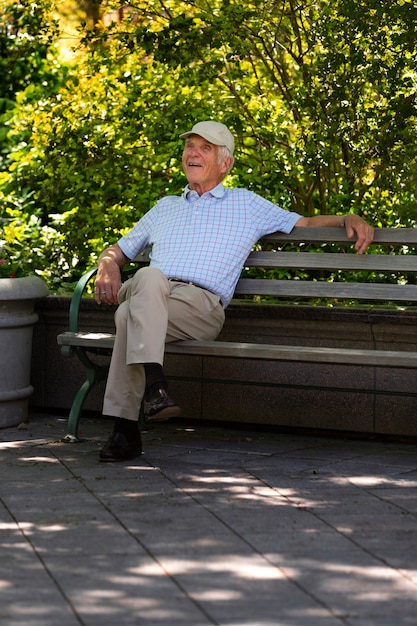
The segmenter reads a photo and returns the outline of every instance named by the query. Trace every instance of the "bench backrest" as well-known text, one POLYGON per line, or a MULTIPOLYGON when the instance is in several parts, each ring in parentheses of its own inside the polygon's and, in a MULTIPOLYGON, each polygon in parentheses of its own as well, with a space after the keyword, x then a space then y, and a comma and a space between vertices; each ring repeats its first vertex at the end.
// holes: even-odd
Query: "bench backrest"
MULTIPOLYGON (((250 253, 235 291, 235 298, 252 296, 271 297, 281 300, 305 299, 309 300, 377 302, 385 304, 392 303, 417 304, 417 229, 407 228, 376 228, 374 241, 365 254, 359 255, 354 250, 354 240, 349 240, 343 228, 301 228, 295 228, 289 235, 278 232, 265 236, 250 253)), ((149 263, 149 250, 145 250, 136 260, 140 267, 149 263)), ((136 269, 126 269, 125 278, 132 274, 136 269)))
MULTIPOLYGON (((326 304, 334 304, 340 301, 376 302, 386 305, 390 303, 403 303, 410 306, 417 302, 417 229, 401 228, 376 228, 374 241, 365 255, 358 255, 354 250, 354 241, 348 239, 343 228, 295 228, 291 234, 275 233, 265 236, 249 255, 235 292, 236 299, 256 296, 276 298, 278 302, 289 300, 326 300, 326 304), (285 278, 271 278, 271 270, 285 270, 285 278), (348 276, 351 272, 361 272, 360 281, 348 276), (254 268, 259 269, 255 277, 247 277, 254 268), (259 274, 263 274, 266 278, 259 278, 259 274)), ((77 333, 79 329, 79 312, 82 299, 86 292, 87 285, 94 279, 97 268, 93 268, 80 278, 71 300, 69 330, 77 333)), ((135 266, 125 268, 124 279, 128 278, 141 266, 149 264, 149 250, 145 250, 135 261, 135 266)))
POLYGON ((417 229, 401 228, 376 228, 374 242, 365 254, 359 256, 354 249, 354 241, 348 239, 343 228, 294 228, 292 234, 275 233, 265 236, 248 258, 235 292, 235 296, 272 296, 283 300, 298 298, 336 300, 349 300, 388 303, 401 302, 409 304, 417 303, 417 229), (282 277, 265 280, 271 277, 271 270, 281 270, 282 277), (248 277, 251 268, 258 268, 257 276, 248 277), (260 248, 266 243, 267 250, 260 248))

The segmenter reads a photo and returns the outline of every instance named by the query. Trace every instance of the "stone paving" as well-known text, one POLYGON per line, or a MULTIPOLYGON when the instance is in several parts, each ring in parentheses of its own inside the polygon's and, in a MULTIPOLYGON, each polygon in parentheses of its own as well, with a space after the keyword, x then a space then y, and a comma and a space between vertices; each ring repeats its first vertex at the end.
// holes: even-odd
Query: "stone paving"
POLYGON ((7 626, 388 626, 417 625, 417 446, 415 442, 335 437, 312 434, 282 434, 268 430, 207 425, 180 421, 158 425, 144 434, 144 453, 138 460, 117 464, 99 464, 98 452, 112 426, 107 420, 82 419, 83 444, 62 443, 66 420, 58 416, 36 414, 26 426, 0 430, 1 481, 0 486, 0 624, 7 626))

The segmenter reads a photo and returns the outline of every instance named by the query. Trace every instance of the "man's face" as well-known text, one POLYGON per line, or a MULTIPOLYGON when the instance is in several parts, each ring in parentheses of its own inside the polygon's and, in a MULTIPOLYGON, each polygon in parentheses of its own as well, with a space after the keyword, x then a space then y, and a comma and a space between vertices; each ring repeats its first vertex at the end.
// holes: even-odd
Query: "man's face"
POLYGON ((224 158, 219 165, 218 158, 218 146, 212 144, 202 137, 198 135, 191 135, 186 139, 183 154, 182 161, 183 169, 188 181, 190 188, 196 190, 200 195, 205 192, 210 190, 220 183, 230 166, 230 159, 224 158))

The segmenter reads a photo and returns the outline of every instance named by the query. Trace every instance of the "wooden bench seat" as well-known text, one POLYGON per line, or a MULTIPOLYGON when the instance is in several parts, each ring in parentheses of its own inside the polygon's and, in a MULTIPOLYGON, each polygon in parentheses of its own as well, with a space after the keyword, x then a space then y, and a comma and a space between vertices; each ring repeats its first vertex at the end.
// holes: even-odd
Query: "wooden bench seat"
MULTIPOLYGON (((316 302, 329 306, 336 306, 342 303, 391 306, 394 310, 396 305, 411 306, 417 304, 417 260, 416 255, 417 231, 413 229, 376 229, 374 242, 366 255, 359 255, 354 252, 353 242, 347 239, 344 229, 330 228, 295 228, 290 235, 276 233, 266 236, 249 255, 235 292, 235 298, 275 298, 279 301, 316 302), (271 269, 283 275, 278 278, 271 276, 271 269), (249 277, 255 267, 257 271, 256 277, 249 277)), ((370 366, 374 367, 417 368, 417 352, 410 351, 361 349, 220 341, 179 341, 166 346, 166 354, 204 356, 225 358, 370 366)), ((96 269, 92 269, 80 279, 71 301, 69 331, 59 334, 57 340, 65 356, 77 355, 85 367, 86 379, 74 399, 69 416, 67 440, 77 441, 79 421, 85 399, 93 386, 107 375, 108 366, 97 363, 90 355, 111 355, 115 335, 99 332, 86 332, 79 328, 80 305, 87 285, 94 277, 96 269)), ((138 267, 147 263, 147 254, 138 260, 138 267)), ((125 275, 130 276, 135 270, 129 269, 125 275)))

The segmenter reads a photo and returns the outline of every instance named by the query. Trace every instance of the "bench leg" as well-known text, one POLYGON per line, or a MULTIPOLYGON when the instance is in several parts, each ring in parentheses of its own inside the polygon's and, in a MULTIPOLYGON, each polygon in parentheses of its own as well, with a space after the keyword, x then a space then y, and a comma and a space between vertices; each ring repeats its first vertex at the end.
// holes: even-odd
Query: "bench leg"
POLYGON ((86 372, 86 379, 79 389, 73 401, 68 419, 67 428, 67 433, 62 441, 73 443, 80 442, 83 440, 78 435, 79 422, 84 403, 91 389, 99 382, 107 377, 108 367, 100 365, 91 361, 84 351, 78 350, 77 355, 85 366, 86 372))
POLYGON ((78 429, 82 408, 85 400, 89 392, 94 385, 94 382, 86 380, 78 391, 73 401, 68 419, 67 428, 67 433, 64 439, 64 441, 73 443, 82 441, 78 435, 78 429))

